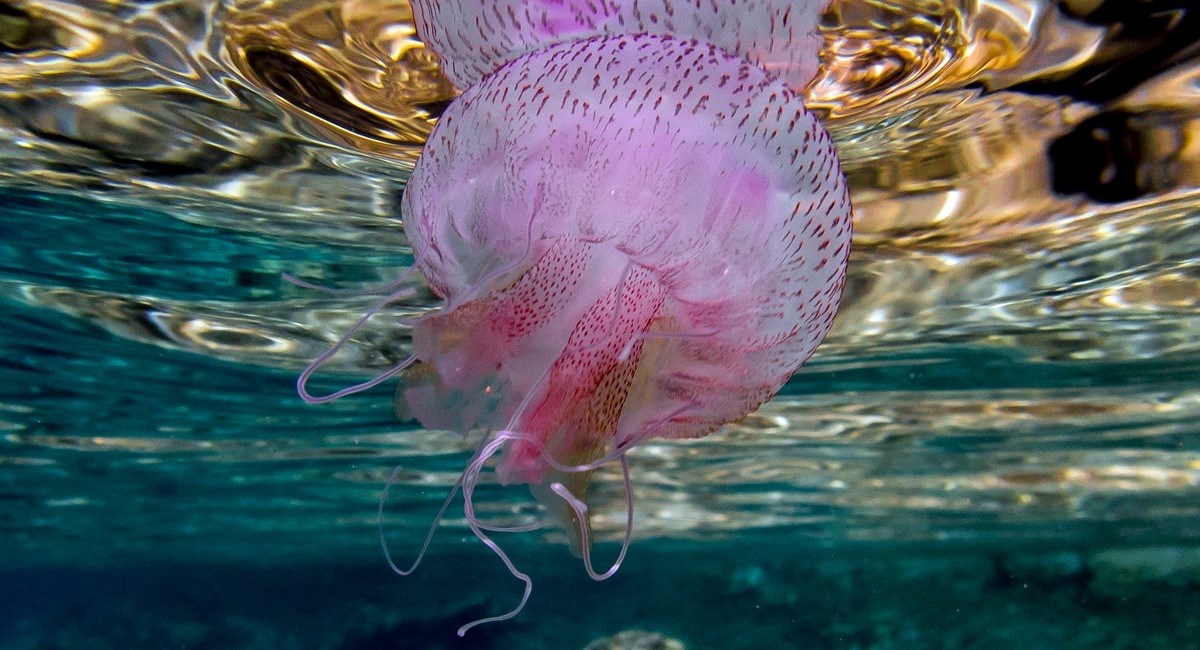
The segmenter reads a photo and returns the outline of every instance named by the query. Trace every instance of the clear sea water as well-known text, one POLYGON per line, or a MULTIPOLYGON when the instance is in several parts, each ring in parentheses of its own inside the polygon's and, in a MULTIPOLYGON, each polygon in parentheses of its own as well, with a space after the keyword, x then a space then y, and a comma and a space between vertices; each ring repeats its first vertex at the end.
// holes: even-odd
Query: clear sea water
MULTIPOLYGON (((839 143, 858 209, 848 291, 834 331, 815 358, 761 411, 702 440, 652 442, 630 455, 635 500, 633 548, 615 578, 596 584, 552 529, 499 537, 535 584, 529 605, 516 619, 454 635, 460 624, 512 608, 522 587, 472 535, 453 506, 415 576, 396 576, 383 560, 379 530, 400 564, 414 556, 439 506, 472 452, 466 440, 396 421, 387 386, 318 407, 295 395, 296 373, 342 333, 372 300, 313 292, 284 282, 283 271, 330 286, 353 287, 394 279, 413 260, 394 207, 445 85, 410 80, 412 100, 371 113, 392 135, 364 137, 350 109, 325 104, 301 69, 262 57, 268 41, 335 69, 370 49, 379 18, 343 5, 344 50, 310 49, 326 4, 220 3, 6 4, 0 0, 0 367, 0 648, 586 648, 748 648, 1200 648, 1200 158, 1193 145, 1200 122, 1194 12, 1184 4, 1160 3, 1183 22, 1159 25, 1102 3, 944 3, 950 15, 1005 35, 1006 67, 975 66, 984 31, 947 29, 930 4, 846 3, 828 26, 834 63, 812 92, 839 143), (1023 41, 998 16, 1014 8, 1034 9, 1023 41), (400 465, 380 528, 375 517, 383 485, 400 465), (172 38, 195 45, 171 65, 162 62, 172 38), (881 30, 864 9, 909 18, 881 30), (901 55, 925 30, 937 36, 909 60, 901 55), (851 46, 870 36, 877 58, 851 46), (110 25, 137 26, 140 41, 110 25)), ((372 321, 314 386, 332 391, 407 357, 407 328, 400 322, 437 304, 414 278, 415 296, 372 321)), ((625 517, 619 470, 605 468, 593 484, 598 564, 616 555, 625 517)), ((490 520, 524 525, 540 517, 527 492, 486 482, 475 499, 490 520)), ((345 91, 369 107, 370 88, 345 91)))

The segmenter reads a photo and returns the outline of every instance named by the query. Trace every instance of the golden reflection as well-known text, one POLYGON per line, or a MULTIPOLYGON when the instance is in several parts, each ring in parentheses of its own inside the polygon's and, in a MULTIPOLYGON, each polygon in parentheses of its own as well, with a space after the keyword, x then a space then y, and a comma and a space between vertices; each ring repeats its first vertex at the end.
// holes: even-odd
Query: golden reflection
POLYGON ((1146 135, 1143 154, 1149 162, 1142 165, 1142 174, 1155 177, 1156 185, 1200 187, 1200 60, 1193 59, 1176 65, 1142 84, 1116 102, 1115 108, 1136 117, 1143 124, 1146 135))
POLYGON ((896 2, 880 0, 835 0, 822 26, 827 38, 822 72, 809 91, 811 105, 836 118, 852 116, 866 109, 898 101, 908 96, 958 88, 978 82, 994 89, 1037 78, 1051 78, 1079 67, 1097 53, 1107 31, 1063 16, 1055 4, 1033 0, 913 0, 896 2))
MULTIPOLYGON (((194 195, 272 206, 305 205, 315 214, 379 216, 390 208, 357 187, 340 193, 319 178, 347 180, 345 172, 402 180, 439 113, 456 94, 414 32, 411 8, 406 0, 174 0, 145 4, 122 0, 99 4, 40 0, 18 3, 6 14, 3 34, 30 55, 0 58, 0 99, 14 107, 12 120, 0 113, 0 131, 10 132, 9 152, 0 144, 0 177, 74 187, 97 176, 136 195, 153 191, 155 200, 194 195)), ((1045 0, 837 0, 824 18, 823 72, 810 88, 809 105, 829 115, 854 195, 858 244, 888 243, 921 246, 1021 237, 1028 225, 1055 220, 1079 209, 1079 198, 1055 194, 1046 147, 1098 109, 1069 98, 994 91, 1033 80, 1053 80, 1095 62, 1114 37, 1110 30, 1085 23, 1045 0)), ((1158 163, 1144 172, 1155 190, 1167 191, 1196 181, 1200 171, 1195 120, 1181 118, 1145 127, 1147 156, 1158 163)), ((1191 106, 1193 70, 1184 65, 1129 95, 1127 110, 1191 106)))
POLYGON ((849 122, 834 122, 831 127, 843 159, 843 167, 855 195, 856 243, 929 244, 931 240, 959 247, 975 239, 1010 236, 1031 220, 1048 217, 1075 207, 1075 199, 1057 197, 1051 190, 1051 174, 1045 148, 1052 139, 1062 135, 1090 111, 1067 100, 1003 93, 983 96, 973 90, 924 96, 898 107, 862 113, 849 122))
MULTIPOLYGON (((86 59, 102 48, 111 29, 106 29, 102 14, 95 14, 74 3, 49 1, 36 2, 0 3, 0 47, 23 55, 53 53, 62 57, 62 61, 86 59)), ((19 69, 18 65, 9 64, 0 58, 0 71, 8 72, 19 69)), ((60 71, 64 68, 45 62, 42 69, 48 72, 60 71)))
POLYGON ((236 69, 260 88, 307 118, 331 127, 332 134, 361 150, 414 159, 440 111, 457 94, 451 84, 440 74, 435 56, 416 38, 410 5, 405 0, 291 0, 286 2, 247 0, 231 4, 224 22, 226 49, 236 69))

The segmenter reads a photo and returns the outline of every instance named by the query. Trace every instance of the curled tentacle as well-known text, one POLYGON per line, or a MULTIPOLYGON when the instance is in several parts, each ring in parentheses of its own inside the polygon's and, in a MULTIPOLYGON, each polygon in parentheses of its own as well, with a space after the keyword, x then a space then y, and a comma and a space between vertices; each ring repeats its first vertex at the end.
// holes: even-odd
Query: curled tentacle
POLYGON ((415 355, 400 363, 370 380, 345 388, 324 396, 313 396, 307 389, 307 382, 320 367, 340 351, 367 322, 391 303, 411 295, 413 289, 404 289, 392 293, 377 303, 359 318, 331 347, 311 362, 302 372, 297 380, 297 390, 302 399, 309 404, 326 403, 370 388, 397 374, 417 360, 415 355))
POLYGON ((631 538, 633 518, 633 499, 627 458, 621 453, 620 458, 622 470, 627 512, 624 537, 621 548, 616 559, 608 570, 602 574, 598 574, 594 569, 591 559, 590 549, 589 528, 582 524, 586 519, 587 505, 572 493, 561 483, 555 483, 551 485, 551 489, 568 503, 581 523, 580 527, 580 534, 582 538, 583 558, 585 569, 592 579, 598 581, 602 581, 614 576, 622 563, 628 550, 631 538))

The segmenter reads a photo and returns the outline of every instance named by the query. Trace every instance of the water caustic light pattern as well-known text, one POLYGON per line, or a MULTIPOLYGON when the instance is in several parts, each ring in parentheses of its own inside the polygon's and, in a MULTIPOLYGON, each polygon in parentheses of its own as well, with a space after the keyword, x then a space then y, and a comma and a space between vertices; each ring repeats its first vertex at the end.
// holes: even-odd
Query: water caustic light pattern
MULTIPOLYGON (((526 3, 474 13, 462 6, 444 13, 480 27, 475 33, 433 30, 426 40, 445 58, 488 50, 490 36, 521 28, 533 35, 554 32, 548 44, 500 42, 493 71, 476 61, 451 73, 471 85, 443 113, 412 173, 401 208, 417 267, 446 305, 413 325, 413 357, 375 380, 402 373, 397 410, 432 428, 485 433, 460 482, 469 526, 529 588, 530 582, 484 531, 495 530, 475 515, 474 493, 485 465, 497 453, 500 482, 525 484, 564 528, 594 579, 609 577, 592 569, 586 495, 590 473, 606 463, 619 460, 628 483, 625 453, 652 438, 698 438, 747 415, 779 390, 830 329, 844 282, 851 235, 851 204, 831 138, 786 83, 755 62, 692 36, 641 33, 635 21, 630 34, 610 35, 591 27, 604 21, 599 7, 552 19, 539 5, 526 3), (494 11, 531 17, 506 31, 488 27, 494 11), (452 43, 439 40, 441 32, 459 35, 452 43)), ((656 10, 732 40, 735 24, 710 7, 665 3, 656 10)), ((800 10, 784 3, 769 10, 813 30, 817 8, 801 19, 800 10)), ((655 8, 636 6, 633 15, 657 22, 655 8)), ((309 401, 328 401, 307 393, 307 371, 299 387, 309 401)))

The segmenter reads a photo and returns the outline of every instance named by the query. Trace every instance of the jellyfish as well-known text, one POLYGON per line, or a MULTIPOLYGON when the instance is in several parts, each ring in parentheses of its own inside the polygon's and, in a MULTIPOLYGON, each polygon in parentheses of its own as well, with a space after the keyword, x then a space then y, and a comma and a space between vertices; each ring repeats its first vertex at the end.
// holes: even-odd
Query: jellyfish
MULTIPOLYGON (((591 577, 600 581, 616 573, 629 545, 633 506, 627 452, 651 439, 699 438, 750 413, 777 392, 820 343, 835 318, 850 248, 852 207, 833 142, 815 115, 806 110, 796 89, 815 54, 788 60, 762 25, 723 8, 713 21, 670 34, 656 28, 676 2, 609 3, 642 11, 633 18, 580 24, 579 13, 554 17, 552 10, 597 3, 498 3, 489 11, 514 16, 513 7, 537 6, 546 12, 508 26, 551 35, 506 41, 488 49, 472 42, 460 68, 432 25, 461 36, 466 30, 431 21, 440 2, 415 2, 418 24, 435 32, 430 42, 466 89, 445 111, 429 138, 403 194, 401 212, 418 269, 444 306, 413 323, 413 358, 369 381, 327 396, 311 396, 305 381, 351 334, 302 373, 299 389, 308 401, 326 401, 400 375, 395 401, 397 413, 430 428, 483 432, 483 438, 442 510, 460 490, 467 524, 525 586, 521 601, 506 613, 463 625, 460 636, 475 625, 514 618, 524 606, 533 586, 489 533, 519 530, 486 523, 475 513, 474 490, 488 467, 504 485, 524 484, 566 535, 591 577), (592 472, 613 461, 621 465, 627 508, 625 538, 615 563, 604 573, 592 567, 587 492, 592 472), (742 44, 720 26, 745 23, 750 34, 742 44)), ((805 34, 781 37, 777 42, 803 42, 817 19, 814 5, 807 20, 792 18, 805 34)))
POLYGON ((526 52, 560 42, 603 35, 656 34, 703 41, 744 57, 801 92, 818 70, 821 38, 816 29, 827 0, 493 0, 483 4, 477 0, 413 0, 412 6, 416 28, 424 43, 440 55, 443 73, 460 88, 469 87, 503 63, 526 52))

